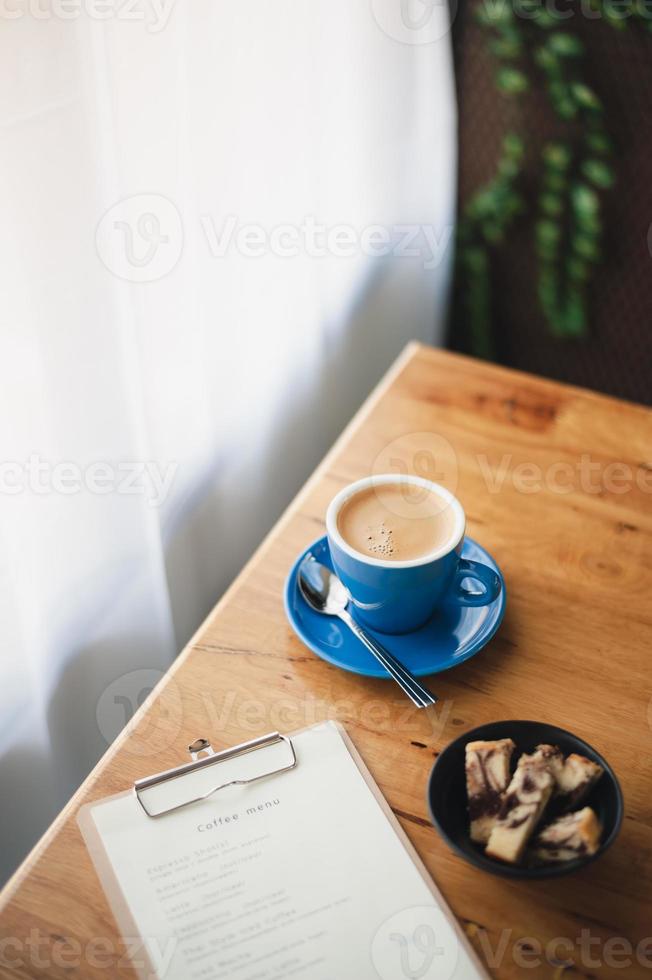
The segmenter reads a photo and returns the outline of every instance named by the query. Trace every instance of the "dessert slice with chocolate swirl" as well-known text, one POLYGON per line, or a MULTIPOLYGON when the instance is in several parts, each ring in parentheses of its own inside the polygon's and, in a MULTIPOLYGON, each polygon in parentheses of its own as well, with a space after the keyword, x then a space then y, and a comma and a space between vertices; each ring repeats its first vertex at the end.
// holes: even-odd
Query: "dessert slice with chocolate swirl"
POLYGON ((560 817, 541 830, 534 840, 528 856, 537 863, 555 863, 567 861, 581 856, 592 855, 598 850, 602 831, 601 823, 592 808, 586 807, 578 811, 560 817))
POLYGON ((519 863, 529 841, 554 790, 555 780, 546 759, 537 752, 531 755, 521 755, 515 772, 502 800, 498 818, 491 832, 486 851, 488 856, 510 863, 519 863))
POLYGON ((602 767, 598 764, 579 754, 572 754, 565 758, 558 747, 546 744, 537 745, 535 755, 547 763, 555 779, 556 784, 554 793, 557 811, 574 809, 583 801, 603 773, 602 767))
POLYGON ((604 770, 600 765, 579 754, 571 754, 566 759, 562 770, 557 779, 557 789, 556 794, 561 805, 565 810, 569 810, 577 806, 583 801, 602 775, 604 770))
POLYGON ((563 772, 565 761, 564 755, 558 746, 547 744, 540 744, 536 746, 534 757, 542 760, 547 764, 555 780, 556 785, 555 790, 557 790, 559 782, 563 772))
POLYGON ((478 843, 486 843, 497 818, 501 803, 501 797, 510 780, 510 763, 515 744, 510 738, 492 741, 478 741, 467 743, 465 750, 465 766, 471 839, 478 843))

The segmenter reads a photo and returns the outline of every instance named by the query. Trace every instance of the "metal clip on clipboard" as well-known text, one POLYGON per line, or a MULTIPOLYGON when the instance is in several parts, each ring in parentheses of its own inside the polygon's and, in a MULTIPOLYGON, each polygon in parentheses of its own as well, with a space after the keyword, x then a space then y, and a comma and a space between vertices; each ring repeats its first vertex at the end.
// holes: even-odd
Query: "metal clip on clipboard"
POLYGON ((172 769, 136 780, 133 787, 138 802, 148 817, 155 818, 201 801, 222 789, 235 785, 245 785, 266 777, 293 769, 297 764, 296 754, 291 739, 275 731, 264 736, 216 753, 207 739, 201 738, 196 740, 187 749, 193 761, 172 769), (218 783, 199 795, 156 811, 149 810, 142 797, 144 791, 171 781, 255 751, 270 747, 283 742, 289 750, 287 763, 277 767, 246 778, 231 779, 223 783, 218 783))

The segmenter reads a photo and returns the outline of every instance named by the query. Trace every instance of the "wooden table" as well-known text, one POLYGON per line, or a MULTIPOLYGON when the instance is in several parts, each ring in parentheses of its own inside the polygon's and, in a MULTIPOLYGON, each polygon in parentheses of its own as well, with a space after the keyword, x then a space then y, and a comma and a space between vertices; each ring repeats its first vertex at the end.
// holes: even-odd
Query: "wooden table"
POLYGON ((199 734, 226 746, 272 729, 289 730, 330 716, 342 720, 402 824, 493 974, 498 977, 652 977, 652 938, 652 912, 652 664, 649 656, 652 615, 652 413, 642 408, 413 344, 405 351, 152 695, 112 746, 2 894, 0 977, 133 977, 123 958, 125 951, 79 833, 74 816, 82 803, 125 789, 138 777, 176 764, 186 745, 199 734), (430 681, 443 700, 430 715, 414 710, 391 683, 345 674, 317 658, 291 633, 282 608, 283 581, 296 553, 322 532, 326 503, 341 486, 365 474, 402 467, 440 479, 457 492, 468 512, 468 532, 491 550, 504 571, 508 594, 507 614, 499 634, 478 657, 430 681), (534 718, 572 729, 606 755, 621 780, 627 813, 619 839, 600 860, 572 878, 522 884, 485 875, 452 854, 429 823, 425 800, 425 784, 435 756, 452 738, 481 723, 506 718, 534 718))

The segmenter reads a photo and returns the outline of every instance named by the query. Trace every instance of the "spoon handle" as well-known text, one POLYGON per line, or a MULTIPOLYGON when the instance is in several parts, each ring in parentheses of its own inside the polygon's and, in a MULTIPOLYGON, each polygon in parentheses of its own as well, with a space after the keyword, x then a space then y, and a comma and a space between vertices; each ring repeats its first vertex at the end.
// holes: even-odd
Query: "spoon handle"
POLYGON ((371 636, 355 621, 347 610, 343 610, 339 616, 365 646, 385 668, 417 707, 425 707, 435 704, 438 698, 432 694, 390 653, 376 639, 371 636))

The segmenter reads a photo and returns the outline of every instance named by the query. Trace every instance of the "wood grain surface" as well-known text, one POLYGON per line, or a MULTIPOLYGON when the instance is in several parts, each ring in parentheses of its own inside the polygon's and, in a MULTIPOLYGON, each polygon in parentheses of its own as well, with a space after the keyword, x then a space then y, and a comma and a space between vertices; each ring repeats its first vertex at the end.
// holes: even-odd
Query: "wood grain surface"
POLYGON ((191 740, 205 734, 222 747, 274 729, 286 731, 329 717, 344 723, 386 798, 493 975, 501 978, 652 977, 652 673, 649 654, 652 617, 652 413, 642 408, 414 344, 404 352, 182 654, 4 890, 0 907, 0 978, 133 977, 127 958, 137 947, 119 936, 74 819, 79 805, 129 787, 137 777, 175 765, 191 740), (442 699, 428 714, 411 707, 392 683, 347 674, 318 659, 294 636, 285 619, 282 600, 283 582, 296 554, 322 532, 326 504, 339 488, 363 475, 402 468, 438 479, 456 492, 467 510, 468 532, 494 554, 506 578, 508 602, 502 630, 476 658, 429 681, 442 699), (540 882, 519 882, 488 876, 455 857, 429 823, 425 798, 426 781, 435 757, 450 740, 481 723, 507 718, 540 720, 573 730, 605 755, 620 778, 627 812, 619 839, 601 859, 572 877, 540 882))

